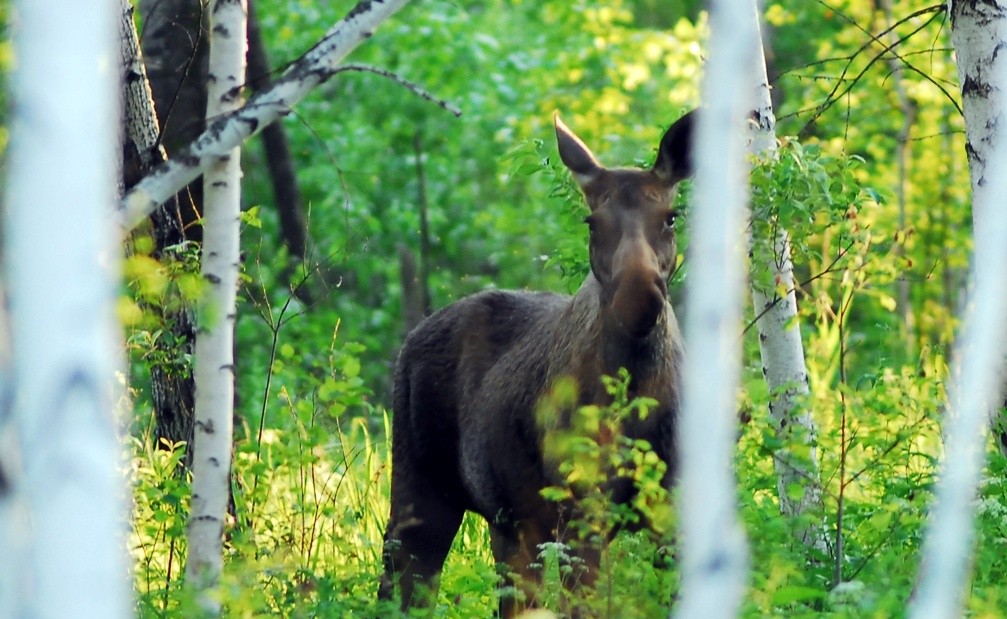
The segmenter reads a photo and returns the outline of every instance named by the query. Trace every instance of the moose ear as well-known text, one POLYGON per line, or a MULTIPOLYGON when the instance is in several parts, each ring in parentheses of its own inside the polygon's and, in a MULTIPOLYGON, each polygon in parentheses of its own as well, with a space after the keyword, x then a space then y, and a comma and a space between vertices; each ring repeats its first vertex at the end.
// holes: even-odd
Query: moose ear
POLYGON ((587 146, 567 127, 556 112, 554 118, 559 154, 564 164, 573 174, 578 183, 583 187, 596 178, 603 169, 587 146))
POLYGON ((697 110, 692 110, 683 116, 668 128, 661 140, 657 158, 651 171, 669 186, 670 186, 693 174, 693 132, 697 110))

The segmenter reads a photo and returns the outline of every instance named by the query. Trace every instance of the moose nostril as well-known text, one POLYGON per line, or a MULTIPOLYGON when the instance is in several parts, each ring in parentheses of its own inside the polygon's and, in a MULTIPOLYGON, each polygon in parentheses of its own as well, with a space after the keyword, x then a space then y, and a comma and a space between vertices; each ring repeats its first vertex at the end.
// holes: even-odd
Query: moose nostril
POLYGON ((623 280, 616 289, 612 306, 617 323, 630 337, 643 338, 650 334, 658 322, 666 303, 666 282, 659 274, 655 275, 640 273, 635 277, 630 277, 623 280))

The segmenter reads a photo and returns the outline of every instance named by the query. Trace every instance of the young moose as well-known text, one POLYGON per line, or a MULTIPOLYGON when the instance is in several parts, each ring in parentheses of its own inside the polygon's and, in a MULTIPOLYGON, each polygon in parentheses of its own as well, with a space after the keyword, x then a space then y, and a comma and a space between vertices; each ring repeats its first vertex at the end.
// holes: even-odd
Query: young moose
MULTIPOLYGON (((557 116, 555 124, 560 157, 580 186, 592 213, 587 217, 591 272, 574 297, 545 293, 489 291, 470 296, 432 315, 407 336, 398 360, 394 384, 391 510, 384 545, 385 572, 378 595, 390 599, 398 582, 403 608, 431 602, 441 568, 466 510, 477 512, 489 522, 494 559, 508 568, 505 584, 524 589, 524 600, 503 594, 499 614, 508 618, 535 604, 534 593, 539 575, 533 567, 541 544, 552 541, 578 513, 575 499, 567 503, 545 500, 540 491, 561 479, 556 464, 543 456, 544 433, 536 419, 536 405, 558 379, 569 377, 577 384, 579 405, 611 403, 600 378, 626 368, 631 373, 630 397, 647 396, 659 403, 645 419, 631 418, 621 425, 625 436, 647 440, 668 467, 664 485, 670 485, 675 463, 674 426, 677 413, 682 343, 675 315, 667 299, 667 283, 676 262, 674 195, 676 184, 691 173, 690 150, 693 112, 674 123, 662 138, 653 169, 606 169, 557 116)), ((579 584, 591 585, 598 558, 597 549, 574 549, 587 568, 579 584)), ((634 494, 630 484, 612 483, 613 501, 629 502, 634 494)))

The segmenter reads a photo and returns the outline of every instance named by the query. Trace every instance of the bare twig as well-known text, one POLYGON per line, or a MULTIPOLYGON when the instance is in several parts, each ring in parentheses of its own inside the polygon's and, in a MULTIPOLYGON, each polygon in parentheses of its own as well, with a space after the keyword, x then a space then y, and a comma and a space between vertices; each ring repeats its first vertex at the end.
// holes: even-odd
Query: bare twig
POLYGON ((411 91, 414 94, 422 98, 435 104, 441 108, 451 113, 456 117, 460 117, 463 113, 459 108, 447 101, 436 96, 417 84, 406 79, 394 72, 369 65, 361 64, 347 64, 339 67, 335 72, 337 73, 347 71, 363 72, 372 73, 387 78, 411 91))

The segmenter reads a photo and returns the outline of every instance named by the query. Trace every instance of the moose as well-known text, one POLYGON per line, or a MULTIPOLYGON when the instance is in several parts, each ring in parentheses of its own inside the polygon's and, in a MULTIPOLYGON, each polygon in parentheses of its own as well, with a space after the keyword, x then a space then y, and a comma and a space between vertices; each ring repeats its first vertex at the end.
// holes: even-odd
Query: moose
MULTIPOLYGON (((584 219, 589 229, 590 273, 573 297, 543 292, 485 291, 462 299, 428 317, 408 335, 400 351, 394 377, 391 509, 384 540, 384 569, 378 597, 391 599, 398 584, 403 609, 433 603, 440 571, 466 510, 476 512, 488 521, 495 562, 506 569, 499 616, 511 617, 536 604, 534 587, 542 577, 537 562, 540 545, 554 540, 579 513, 576 498, 558 501, 544 498, 541 491, 557 482, 557 464, 543 455, 544 432, 536 418, 536 406, 558 380, 572 380, 576 387, 576 405, 609 405, 612 399, 600 380, 625 368, 630 373, 629 396, 650 398, 658 403, 647 415, 623 420, 622 435, 648 441, 667 468, 662 482, 670 488, 675 470, 674 423, 678 412, 683 345, 677 321, 667 295, 667 283, 677 262, 674 199, 677 184, 691 174, 691 146, 695 111, 676 121, 662 136, 655 164, 649 169, 605 168, 586 145, 555 115, 555 128, 560 158, 578 183, 591 214, 584 219)), ((575 587, 592 585, 600 552, 587 546, 576 551, 586 568, 575 587)), ((613 484, 612 501, 628 503, 634 492, 624 484, 613 484)))

